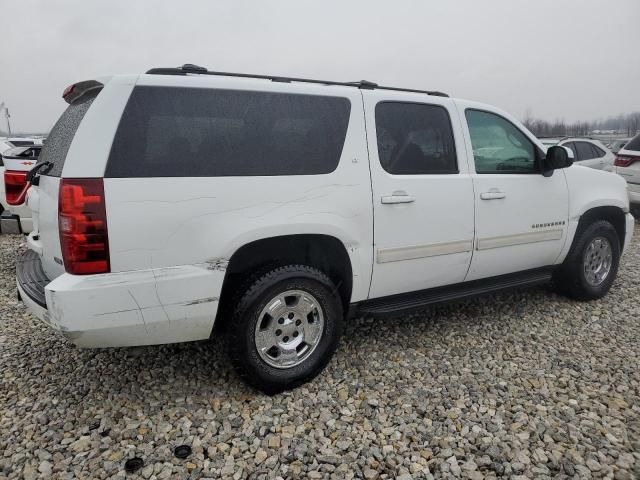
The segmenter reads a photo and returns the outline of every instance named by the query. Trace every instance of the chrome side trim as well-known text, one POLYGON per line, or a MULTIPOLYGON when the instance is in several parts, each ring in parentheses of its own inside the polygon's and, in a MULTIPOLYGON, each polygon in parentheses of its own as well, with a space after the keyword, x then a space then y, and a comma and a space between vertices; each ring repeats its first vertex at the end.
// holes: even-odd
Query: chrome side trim
POLYGON ((510 235, 480 238, 477 242, 476 250, 484 250, 503 247, 548 241, 560 240, 563 235, 563 229, 554 229, 552 230, 540 231, 510 235))
POLYGON ((460 240, 462 241, 445 242, 432 244, 418 245, 380 249, 377 252, 377 263, 385 263, 436 256, 468 252, 473 249, 473 240, 460 240))

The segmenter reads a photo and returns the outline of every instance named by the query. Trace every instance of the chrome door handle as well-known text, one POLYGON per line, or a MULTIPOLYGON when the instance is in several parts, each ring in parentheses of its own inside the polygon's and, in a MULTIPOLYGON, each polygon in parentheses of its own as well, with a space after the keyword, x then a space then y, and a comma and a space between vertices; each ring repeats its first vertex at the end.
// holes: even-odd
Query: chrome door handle
POLYGON ((381 198, 381 204, 391 204, 412 203, 415 201, 415 197, 410 195, 404 194, 396 194, 395 191, 393 195, 383 196, 381 198))
POLYGON ((503 199, 507 196, 504 192, 496 191, 488 191, 490 192, 485 192, 480 194, 480 198, 483 200, 503 199))

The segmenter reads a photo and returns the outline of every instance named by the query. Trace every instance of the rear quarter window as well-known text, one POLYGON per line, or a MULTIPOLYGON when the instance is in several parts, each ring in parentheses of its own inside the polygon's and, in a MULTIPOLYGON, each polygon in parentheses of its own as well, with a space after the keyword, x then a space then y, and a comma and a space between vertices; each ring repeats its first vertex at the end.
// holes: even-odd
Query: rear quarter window
POLYGON ((185 177, 313 175, 330 173, 337 168, 345 140, 350 110, 350 100, 338 97, 195 88, 139 86, 135 88, 126 107, 115 136, 105 175, 112 178, 141 177, 185 177))
POLYGON ((83 96, 70 105, 66 109, 52 129, 46 141, 38 158, 38 164, 46 162, 50 162, 52 166, 45 175, 60 177, 69 148, 79 126, 86 113, 97 96, 98 92, 94 91, 83 96))

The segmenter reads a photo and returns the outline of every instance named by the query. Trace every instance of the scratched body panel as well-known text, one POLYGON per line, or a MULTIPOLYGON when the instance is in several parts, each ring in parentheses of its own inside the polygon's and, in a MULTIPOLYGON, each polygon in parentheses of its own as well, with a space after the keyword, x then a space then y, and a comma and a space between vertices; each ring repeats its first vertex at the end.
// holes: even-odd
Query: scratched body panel
POLYGON ((180 342, 207 339, 210 335, 218 305, 218 298, 210 293, 220 290, 224 277, 224 270, 213 270, 206 264, 142 270, 91 276, 80 276, 62 275, 47 285, 45 292, 49 307, 47 322, 81 347, 141 345, 180 342))

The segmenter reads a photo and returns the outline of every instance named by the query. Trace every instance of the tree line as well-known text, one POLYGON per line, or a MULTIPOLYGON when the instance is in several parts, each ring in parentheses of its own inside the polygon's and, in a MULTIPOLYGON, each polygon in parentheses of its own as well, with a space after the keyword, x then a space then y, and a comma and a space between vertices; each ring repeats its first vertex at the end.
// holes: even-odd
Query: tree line
POLYGON ((591 122, 585 122, 581 121, 568 123, 561 119, 557 119, 551 122, 533 117, 529 109, 526 111, 523 123, 535 136, 585 136, 594 133, 599 133, 622 134, 631 137, 640 131, 640 112, 635 112, 628 114, 622 114, 591 122))

